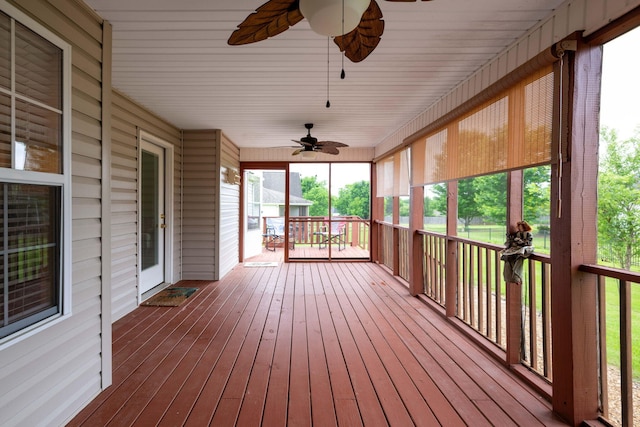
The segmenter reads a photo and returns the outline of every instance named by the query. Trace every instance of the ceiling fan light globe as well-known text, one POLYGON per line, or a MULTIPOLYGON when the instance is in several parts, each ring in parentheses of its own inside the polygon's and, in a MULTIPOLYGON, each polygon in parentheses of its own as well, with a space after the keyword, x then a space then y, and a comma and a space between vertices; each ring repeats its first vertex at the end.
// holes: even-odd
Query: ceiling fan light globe
POLYGON ((310 151, 306 150, 301 152, 301 155, 303 158, 311 160, 316 158, 317 154, 315 151, 310 151))
POLYGON ((370 4, 371 0, 344 0, 344 28, 342 23, 343 11, 343 0, 300 0, 299 4, 299 8, 302 14, 308 21, 312 30, 317 33, 326 36, 337 36, 349 33, 358 26, 363 14, 370 4))

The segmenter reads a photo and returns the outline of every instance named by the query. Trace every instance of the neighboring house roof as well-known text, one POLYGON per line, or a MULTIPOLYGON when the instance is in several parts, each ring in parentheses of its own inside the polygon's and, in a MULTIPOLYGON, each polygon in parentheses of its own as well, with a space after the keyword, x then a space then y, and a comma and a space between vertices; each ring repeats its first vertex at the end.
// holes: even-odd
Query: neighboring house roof
MULTIPOLYGON (((274 204, 283 205, 285 202, 285 193, 283 190, 285 187, 285 173, 281 171, 263 171, 263 189, 262 202, 265 204, 274 204)), ((307 200, 302 197, 301 178, 299 172, 290 172, 290 194, 289 201, 291 206, 309 206, 314 205, 312 201, 307 200)))
MULTIPOLYGON (((284 192, 285 184, 285 173, 282 171, 263 171, 263 188, 284 192)), ((290 172, 290 195, 302 198, 301 178, 299 172, 290 172)))
MULTIPOLYGON (((266 188, 263 188, 262 199, 263 204, 271 204, 284 205, 285 201, 285 194, 282 192, 266 188)), ((289 201, 291 206, 309 206, 314 203, 301 197, 290 195, 289 201)))

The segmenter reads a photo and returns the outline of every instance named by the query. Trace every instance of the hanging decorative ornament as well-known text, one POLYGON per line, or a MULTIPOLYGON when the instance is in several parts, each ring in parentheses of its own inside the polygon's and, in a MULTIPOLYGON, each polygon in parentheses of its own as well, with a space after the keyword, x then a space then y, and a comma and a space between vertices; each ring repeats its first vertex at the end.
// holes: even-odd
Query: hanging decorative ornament
POLYGON ((371 2, 371 0, 344 0, 344 5, 342 0, 299 0, 299 6, 300 12, 308 21, 312 30, 319 34, 327 36, 338 36, 346 34, 350 32, 357 27, 360 22, 365 11, 371 2), (343 12, 344 14, 344 27, 343 24, 343 12))

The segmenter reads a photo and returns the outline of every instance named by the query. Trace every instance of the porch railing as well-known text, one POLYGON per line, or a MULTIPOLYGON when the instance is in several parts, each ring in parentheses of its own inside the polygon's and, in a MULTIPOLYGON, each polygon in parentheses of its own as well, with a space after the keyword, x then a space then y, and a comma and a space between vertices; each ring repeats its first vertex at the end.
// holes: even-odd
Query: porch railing
MULTIPOLYGON (((524 263, 524 276, 521 290, 508 297, 507 286, 502 277, 503 264, 499 257, 501 246, 419 230, 423 267, 422 288, 425 295, 504 351, 508 361, 513 353, 518 362, 526 366, 548 381, 552 380, 551 335, 551 266, 549 257, 536 254, 531 255, 524 263), (454 277, 447 277, 447 259, 456 261, 455 269, 449 269, 449 274, 454 273, 454 277), (455 292, 448 292, 448 286, 454 286, 455 292), (447 248, 452 248, 453 254, 447 254, 447 248), (516 331, 508 335, 508 330, 516 331)), ((410 231, 404 227, 378 221, 381 253, 379 258, 384 265, 394 270, 399 277, 409 280, 409 259, 410 231)))
POLYGON ((410 268, 409 251, 410 233, 408 228, 406 227, 385 222, 378 222, 378 226, 381 251, 381 262, 398 276, 408 281, 410 268))
MULTIPOLYGON (((638 314, 633 309, 633 294, 636 299, 640 293, 640 273, 595 265, 582 265, 579 270, 597 275, 598 331, 600 396, 601 410, 604 418, 615 425, 634 426, 634 400, 636 408, 640 406, 640 396, 634 396, 633 390, 640 390, 640 372, 634 372, 634 367, 632 330, 633 316, 638 314)), ((637 425, 640 414, 636 414, 635 424, 637 425)))
MULTIPOLYGON (((535 254, 530 256, 524 263, 524 274, 521 293, 508 296, 506 286, 514 286, 505 283, 502 277, 503 264, 500 260, 499 251, 504 247, 455 237, 447 237, 456 242, 457 274, 457 305, 456 316, 482 335, 505 351, 510 347, 519 346, 508 350, 519 355, 520 362, 548 380, 552 380, 551 347, 551 266, 549 257, 535 254), (520 310, 519 314, 508 316, 508 305, 520 310), (507 332, 510 327, 521 332, 507 337, 507 332), (507 321, 516 322, 519 317, 520 325, 514 324, 508 325, 507 321)), ((430 257, 441 256, 440 252, 430 257)))

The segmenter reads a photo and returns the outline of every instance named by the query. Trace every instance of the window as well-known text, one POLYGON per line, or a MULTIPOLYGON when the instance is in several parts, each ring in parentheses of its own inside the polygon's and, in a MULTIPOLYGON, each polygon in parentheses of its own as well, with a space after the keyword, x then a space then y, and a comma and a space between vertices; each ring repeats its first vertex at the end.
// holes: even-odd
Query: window
POLYGON ((260 229, 261 206, 260 177, 251 172, 246 172, 247 192, 247 230, 255 230, 260 229))
POLYGON ((68 45, 4 2, 0 2, 0 128, 0 344, 17 331, 23 331, 43 321, 70 312, 70 189, 69 154, 66 149, 69 145, 69 92, 70 49, 68 45))

